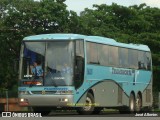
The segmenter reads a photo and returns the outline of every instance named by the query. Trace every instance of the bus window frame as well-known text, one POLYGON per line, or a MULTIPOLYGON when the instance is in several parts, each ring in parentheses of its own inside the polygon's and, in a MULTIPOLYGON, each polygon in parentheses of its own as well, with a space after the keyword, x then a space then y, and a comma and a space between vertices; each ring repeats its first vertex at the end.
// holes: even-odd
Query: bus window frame
MULTIPOLYGON (((117 46, 112 45, 108 44, 99 43, 90 41, 86 41, 86 52, 87 56, 86 54, 87 58, 86 56, 87 63, 86 61, 87 64, 95 65, 98 66, 96 65, 100 66, 109 67, 114 67, 127 69, 140 70, 147 71, 151 71, 152 65, 152 64, 150 64, 151 68, 150 66, 150 69, 143 69, 145 68, 140 69, 138 66, 138 56, 139 52, 149 53, 150 57, 150 63, 153 63, 152 62, 152 60, 151 51, 146 51, 135 49, 125 47, 117 46), (94 43, 98 45, 100 44, 101 45, 105 45, 109 47, 117 47, 118 49, 118 58, 120 59, 119 53, 119 49, 122 48, 127 49, 128 51, 128 67, 124 67, 120 66, 119 62, 117 66, 115 65, 111 65, 108 60, 108 65, 107 66, 103 65, 102 65, 99 63, 92 63, 89 61, 90 59, 88 61, 88 51, 87 44, 89 43, 94 43), (134 50, 137 51, 137 66, 135 67, 130 67, 129 62, 129 50, 134 50)), ((99 56, 99 51, 97 48, 97 52, 98 60, 99 62, 99 58, 100 54, 99 56)), ((110 50, 109 52, 108 56, 110 54, 110 50)))

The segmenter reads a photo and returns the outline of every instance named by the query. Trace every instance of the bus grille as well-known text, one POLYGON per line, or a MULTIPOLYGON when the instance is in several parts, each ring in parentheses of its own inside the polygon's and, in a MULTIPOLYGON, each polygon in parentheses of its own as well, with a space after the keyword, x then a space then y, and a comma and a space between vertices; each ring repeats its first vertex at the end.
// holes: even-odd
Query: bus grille
POLYGON ((58 91, 31 91, 32 94, 54 94, 58 91))

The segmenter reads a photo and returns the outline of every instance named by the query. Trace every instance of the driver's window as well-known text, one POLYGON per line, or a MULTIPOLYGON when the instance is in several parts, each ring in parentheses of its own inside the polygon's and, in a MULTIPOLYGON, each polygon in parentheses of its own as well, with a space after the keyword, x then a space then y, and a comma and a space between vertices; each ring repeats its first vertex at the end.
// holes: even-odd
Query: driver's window
POLYGON ((34 79, 39 79, 43 77, 44 73, 44 64, 45 48, 45 42, 26 42, 24 47, 23 56, 23 67, 22 72, 24 76, 24 79, 28 79, 32 77, 33 75, 34 79))

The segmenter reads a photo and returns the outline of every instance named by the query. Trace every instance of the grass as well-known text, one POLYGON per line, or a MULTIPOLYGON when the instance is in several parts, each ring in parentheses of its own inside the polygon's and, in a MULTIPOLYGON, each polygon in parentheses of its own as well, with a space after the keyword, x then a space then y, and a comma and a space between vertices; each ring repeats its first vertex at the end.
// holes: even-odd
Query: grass
POLYGON ((156 108, 158 109, 154 109, 154 112, 160 112, 160 109, 156 108))

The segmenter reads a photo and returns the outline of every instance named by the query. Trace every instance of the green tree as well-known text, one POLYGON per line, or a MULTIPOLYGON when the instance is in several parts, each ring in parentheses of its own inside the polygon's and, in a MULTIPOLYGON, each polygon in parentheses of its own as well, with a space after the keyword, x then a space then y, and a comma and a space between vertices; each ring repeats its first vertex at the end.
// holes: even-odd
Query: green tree
POLYGON ((29 0, 1 0, 0 3, 0 34, 0 45, 1 43, 0 50, 0 58, 1 56, 0 63, 0 86, 2 87, 6 87, 10 89, 11 89, 13 85, 17 83, 18 82, 16 82, 18 78, 16 72, 14 72, 13 68, 15 65, 15 59, 19 58, 20 45, 22 40, 25 36, 39 34, 46 33, 67 32, 68 32, 68 23, 69 11, 66 10, 66 5, 64 4, 64 0, 43 0, 39 1, 29 0))

